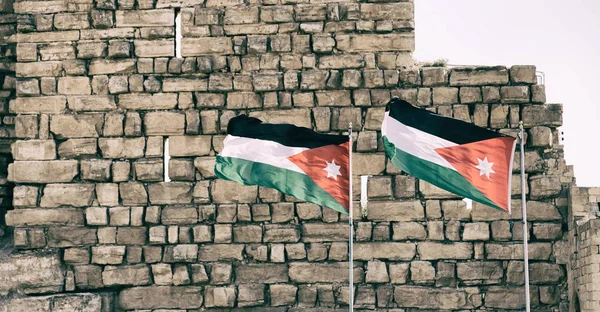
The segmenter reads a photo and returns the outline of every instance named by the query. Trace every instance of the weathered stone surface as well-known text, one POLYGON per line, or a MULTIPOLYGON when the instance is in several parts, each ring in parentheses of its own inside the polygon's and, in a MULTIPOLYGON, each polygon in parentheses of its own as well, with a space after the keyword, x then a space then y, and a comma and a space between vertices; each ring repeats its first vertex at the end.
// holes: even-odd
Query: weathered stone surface
POLYGON ((90 206, 94 198, 95 184, 48 184, 43 191, 43 195, 40 202, 40 207, 58 207, 62 206, 83 207, 90 206))
POLYGON ((529 177, 530 189, 530 195, 532 199, 539 199, 553 197, 557 196, 560 192, 562 188, 559 176, 551 175, 538 175, 529 177))
POLYGON ((304 242, 314 242, 337 241, 348 241, 349 232, 349 226, 342 224, 326 224, 312 223, 302 224, 302 231, 303 233, 302 238, 304 242))
POLYGON ((24 97, 20 97, 16 99, 10 103, 10 112, 18 114, 28 114, 51 113, 59 113, 65 110, 66 106, 66 96, 43 96, 41 97, 30 98, 24 97))
POLYGON ((415 40, 414 35, 400 34, 360 34, 342 35, 336 36, 337 48, 342 51, 349 52, 360 52, 367 51, 371 52, 384 51, 410 51, 414 50, 415 40))
POLYGON ((35 253, 37 254, 13 255, 0 259, 0 272, 4 272, 0 276, 0 293, 6 293, 12 291, 20 291, 29 294, 60 291, 64 284, 63 276, 64 272, 60 264, 60 255, 53 253, 35 253))
POLYGON ((68 106, 70 110, 78 112, 107 111, 113 110, 117 108, 116 107, 115 101, 113 96, 91 95, 93 96, 71 96, 67 97, 68 106))
POLYGON ((122 204, 127 206, 146 205, 148 201, 148 197, 147 192, 143 184, 135 182, 131 182, 129 183, 121 183, 119 187, 120 196, 122 200, 122 204))
POLYGON ((128 94, 122 94, 118 96, 119 102, 119 107, 130 110, 148 110, 169 109, 174 109, 177 105, 177 94, 167 93, 141 94, 135 93, 128 94))
POLYGON ((198 219, 198 210, 194 207, 166 207, 161 210, 162 215, 161 216, 161 223, 169 225, 170 224, 195 224, 198 219))
POLYGON ((171 136, 169 139, 169 155, 173 157, 203 156, 208 155, 211 149, 211 136, 171 136))
POLYGON ((300 230, 297 226, 293 225, 264 225, 264 236, 263 238, 264 242, 281 242, 294 243, 299 241, 300 237, 300 230))
POLYGON ((473 253, 473 247, 471 243, 467 243, 459 242, 455 243, 447 244, 432 242, 419 242, 418 245, 418 252, 422 260, 452 259, 468 259, 472 257, 473 253))
POLYGON ((488 261, 482 262, 465 262, 457 263, 457 277, 463 280, 468 281, 479 281, 495 283, 503 277, 504 273, 503 268, 501 262, 488 261))
POLYGON ((562 114, 563 110, 561 104, 546 104, 542 105, 524 105, 522 111, 522 119, 525 127, 540 126, 550 126, 557 127, 563 125, 562 114))
POLYGON ((193 184, 184 182, 161 182, 163 183, 150 184, 148 187, 149 199, 152 204, 187 204, 191 203, 192 199, 192 192, 193 184))
POLYGON ((147 265, 143 264, 136 264, 138 265, 114 266, 106 266, 102 273, 102 278, 104 286, 115 286, 119 285, 130 286, 138 286, 147 285, 151 284, 150 271, 147 265))
POLYGON ((98 242, 96 229, 88 228, 62 227, 53 227, 48 229, 48 247, 61 247, 84 246, 93 245, 98 242))
POLYGON ((266 123, 284 123, 293 124, 300 127, 311 127, 311 111, 307 109, 293 109, 289 110, 283 110, 252 112, 248 115, 259 119, 266 123))
POLYGON ((243 260, 242 252, 244 249, 244 244, 215 244, 213 245, 205 245, 200 247, 198 257, 198 261, 210 261, 233 260, 243 260))
POLYGON ((288 270, 287 265, 283 264, 244 264, 235 267, 236 282, 241 283, 262 283, 267 284, 288 282, 288 270))
POLYGON ((503 85, 507 84, 509 79, 508 70, 504 67, 485 67, 481 68, 456 68, 451 70, 449 82, 451 86, 468 86, 491 85, 503 85))
POLYGON ((140 137, 141 138, 101 138, 97 141, 104 158, 140 158, 144 156, 144 149, 146 144, 145 139, 140 137))
POLYGON ((126 310, 139 309, 158 309, 162 308, 169 309, 191 309, 200 308, 203 303, 202 289, 198 287, 188 286, 149 286, 147 287, 139 287, 129 288, 121 291, 118 301, 119 307, 126 310))
POLYGON ((213 199, 214 203, 252 203, 256 201, 258 190, 258 186, 243 186, 231 181, 217 179, 212 182, 211 188, 211 192, 213 199))
POLYGON ((381 242, 375 242, 371 243, 354 243, 354 259, 357 260, 364 261, 376 259, 400 260, 407 261, 412 259, 415 255, 415 244, 411 243, 381 242))
POLYGON ((56 138, 74 138, 97 137, 101 134, 104 121, 104 116, 101 114, 80 114, 76 115, 53 115, 50 119, 50 131, 54 134, 56 138))
POLYGON ((394 289, 394 298, 400 307, 426 309, 446 309, 450 310, 463 309, 470 309, 472 306, 469 300, 469 295, 465 290, 459 289, 442 288, 438 289, 433 289, 424 287, 404 286, 396 286, 394 289))
POLYGON ((62 208, 60 209, 22 209, 9 211, 6 215, 6 224, 10 226, 38 226, 42 225, 53 226, 84 226, 83 213, 81 209, 71 208, 62 208))
POLYGON ((171 9, 161 9, 157 10, 120 10, 116 11, 116 27, 138 27, 161 26, 172 26, 174 23, 174 11, 171 9))
POLYGON ((71 182, 78 173, 78 162, 74 160, 67 160, 63 161, 17 161, 9 165, 8 170, 8 181, 27 183, 50 183, 71 182))
MULTIPOLYGON (((316 263, 308 263, 298 262, 289 264, 289 277, 293 282, 302 284, 307 283, 347 283, 349 279, 348 270, 348 262, 316 263)), ((362 268, 356 267, 353 269, 354 275, 354 283, 361 282, 364 280, 363 272, 362 268)))
POLYGON ((56 143, 52 140, 29 140, 27 141, 18 141, 11 145, 11 150, 14 160, 52 160, 56 158, 56 143))
POLYGON ((233 46, 231 38, 227 37, 215 37, 193 38, 184 37, 181 42, 182 56, 186 57, 190 56, 213 55, 226 55, 233 54, 233 46))
POLYGON ((425 210, 419 201, 397 201, 393 202, 370 202, 367 217, 369 220, 376 221, 404 221, 423 220, 425 217, 425 210))
POLYGON ((174 135, 183 135, 185 130, 185 114, 177 112, 149 112, 144 115, 143 121, 146 135, 150 136, 155 135, 167 136, 174 135))
POLYGON ((95 59, 90 62, 89 67, 89 75, 122 74, 134 73, 136 66, 136 61, 133 59, 118 59, 114 60, 106 59, 95 59))

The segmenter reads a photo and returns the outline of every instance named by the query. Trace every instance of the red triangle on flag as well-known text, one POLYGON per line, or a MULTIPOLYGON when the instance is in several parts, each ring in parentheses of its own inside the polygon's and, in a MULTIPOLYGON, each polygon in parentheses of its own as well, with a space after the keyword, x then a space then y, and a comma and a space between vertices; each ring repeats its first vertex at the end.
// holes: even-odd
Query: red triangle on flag
POLYGON ((348 142, 338 145, 328 145, 307 150, 301 153, 289 157, 287 158, 302 170, 320 187, 328 193, 342 205, 347 211, 349 208, 349 155, 348 142))
POLYGON ((501 137, 449 147, 434 150, 446 160, 477 189, 498 206, 504 210, 508 210, 510 194, 509 183, 512 173, 510 172, 515 139, 511 137, 501 137))

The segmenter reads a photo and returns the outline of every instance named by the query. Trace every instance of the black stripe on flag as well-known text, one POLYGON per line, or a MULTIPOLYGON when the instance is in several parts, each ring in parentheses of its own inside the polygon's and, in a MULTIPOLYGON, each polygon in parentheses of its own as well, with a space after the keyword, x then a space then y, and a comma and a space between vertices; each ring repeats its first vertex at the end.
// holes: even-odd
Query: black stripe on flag
POLYGON ((310 129, 289 124, 272 124, 264 123, 259 119, 245 115, 240 115, 231 119, 228 124, 227 133, 234 136, 274 141, 286 146, 293 147, 315 148, 333 144, 337 145, 348 142, 348 136, 342 135, 331 135, 314 132, 310 129))
POLYGON ((389 113, 389 116, 397 120, 404 125, 411 127, 460 145, 499 137, 506 137, 506 135, 500 134, 461 120, 446 117, 436 114, 424 109, 418 108, 403 100, 396 98, 392 98, 388 103, 386 109, 389 113))

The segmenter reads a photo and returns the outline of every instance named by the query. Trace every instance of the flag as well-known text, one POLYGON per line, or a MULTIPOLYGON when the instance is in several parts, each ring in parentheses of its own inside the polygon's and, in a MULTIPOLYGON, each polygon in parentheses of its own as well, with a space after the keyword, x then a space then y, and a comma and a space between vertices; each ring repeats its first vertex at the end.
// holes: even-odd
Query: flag
POLYGON ((267 124, 256 118, 240 115, 230 120, 222 151, 216 156, 215 173, 218 177, 247 185, 257 185, 273 188, 302 200, 327 207, 343 213, 347 215, 349 204, 349 137, 344 135, 328 135, 315 132, 310 129, 287 124, 267 124))
POLYGON ((382 139, 387 154, 393 164, 408 174, 455 194, 492 207, 510 212, 511 185, 512 165, 516 139, 512 137, 488 130, 460 120, 441 116, 413 106, 405 101, 394 98, 387 105, 382 127, 382 139))

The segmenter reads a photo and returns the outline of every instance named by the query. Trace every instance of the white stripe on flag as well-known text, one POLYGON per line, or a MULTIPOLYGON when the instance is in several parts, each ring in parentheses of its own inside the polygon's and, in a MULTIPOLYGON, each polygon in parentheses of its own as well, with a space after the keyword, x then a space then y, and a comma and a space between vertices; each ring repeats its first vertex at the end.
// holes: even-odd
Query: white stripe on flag
POLYGON ((285 146, 274 141, 264 140, 227 135, 224 141, 224 146, 219 156, 226 157, 233 157, 255 162, 259 162, 280 168, 294 171, 305 174, 302 170, 287 158, 309 149, 302 147, 293 147, 285 146))
POLYGON ((386 136, 389 141, 394 144, 396 148, 414 156, 422 159, 451 169, 456 170, 451 164, 437 153, 434 149, 455 146, 459 145, 458 144, 430 134, 421 130, 402 124, 397 120, 389 116, 389 112, 386 112, 382 126, 382 136, 386 136))

